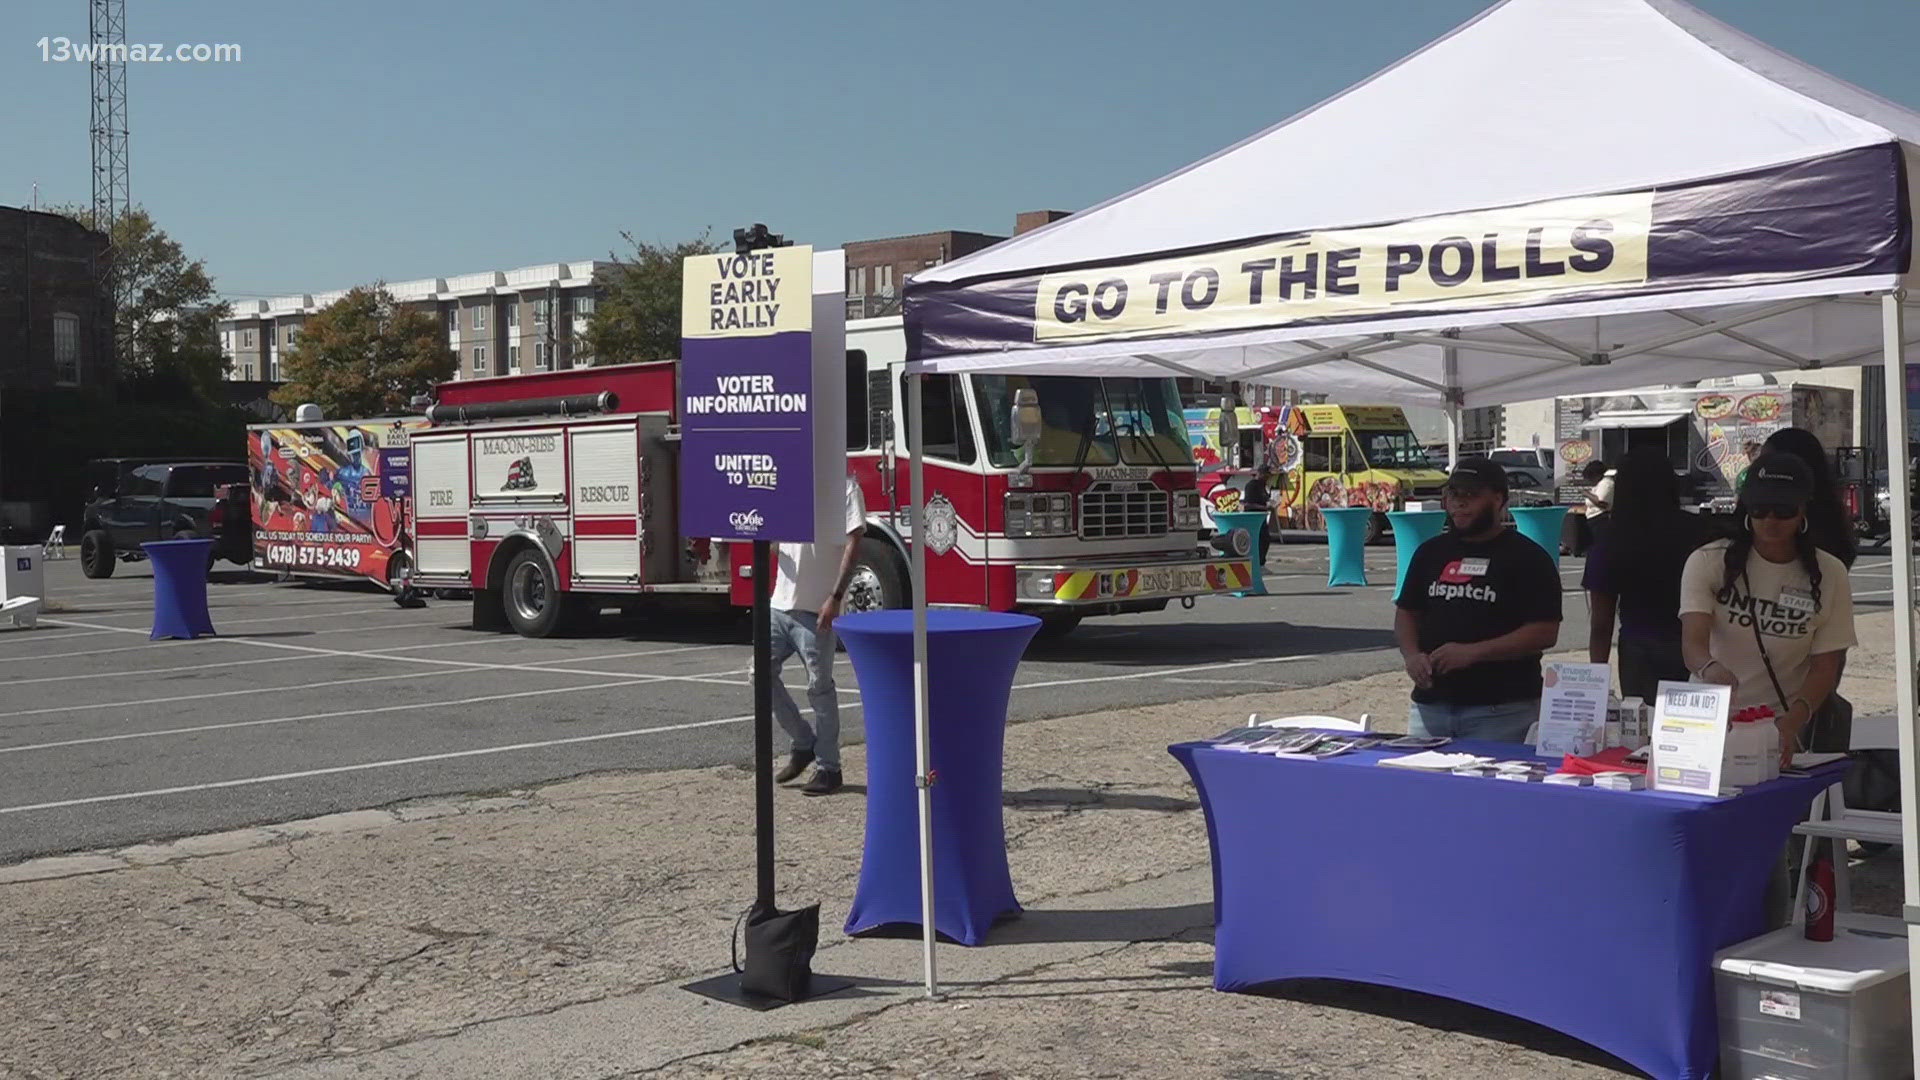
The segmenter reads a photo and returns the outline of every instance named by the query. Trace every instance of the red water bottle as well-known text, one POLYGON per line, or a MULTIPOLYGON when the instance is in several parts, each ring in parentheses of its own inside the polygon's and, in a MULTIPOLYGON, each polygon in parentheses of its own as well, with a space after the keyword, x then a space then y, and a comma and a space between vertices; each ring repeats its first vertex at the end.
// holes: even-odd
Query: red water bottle
POLYGON ((1834 870, 1830 855, 1824 845, 1808 871, 1805 899, 1805 936, 1809 941, 1831 942, 1834 936, 1834 870))

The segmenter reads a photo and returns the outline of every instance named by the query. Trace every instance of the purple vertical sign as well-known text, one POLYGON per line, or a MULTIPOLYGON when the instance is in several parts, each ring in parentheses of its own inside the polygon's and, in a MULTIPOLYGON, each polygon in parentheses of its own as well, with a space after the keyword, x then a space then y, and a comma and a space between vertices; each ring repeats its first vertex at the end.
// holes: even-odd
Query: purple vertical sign
POLYGON ((814 447, 812 355, 812 248, 786 247, 739 254, 712 254, 687 258, 683 278, 683 331, 680 388, 681 453, 680 464, 682 529, 685 536, 750 541, 809 542, 814 539, 814 447))

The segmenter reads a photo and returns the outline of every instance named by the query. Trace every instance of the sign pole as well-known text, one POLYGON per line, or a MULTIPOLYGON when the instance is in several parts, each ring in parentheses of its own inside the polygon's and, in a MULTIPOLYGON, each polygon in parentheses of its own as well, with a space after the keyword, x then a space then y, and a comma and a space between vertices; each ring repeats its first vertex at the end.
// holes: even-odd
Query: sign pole
POLYGON ((771 627, 771 581, 773 574, 770 543, 756 540, 752 546, 752 567, 754 602, 752 614, 755 786, 755 820, 757 883, 755 906, 764 911, 772 911, 775 907, 774 793, 773 774, 771 627))
MULTIPOLYGON (((818 904, 783 912, 777 906, 774 835, 772 601, 776 542, 813 543, 822 533, 822 522, 843 528, 844 442, 839 397, 844 379, 843 336, 831 316, 844 314, 844 301, 814 291, 815 253, 757 227, 736 231, 736 250, 690 256, 683 267, 681 356, 678 384, 680 526, 685 536, 749 545, 751 570, 755 893, 732 951, 732 971, 684 985, 692 993, 762 1011, 849 989, 852 981, 811 971, 818 944, 818 904), (816 312, 827 314, 820 337, 815 335, 816 312)), ((837 284, 838 264, 830 257, 824 262, 837 284)))

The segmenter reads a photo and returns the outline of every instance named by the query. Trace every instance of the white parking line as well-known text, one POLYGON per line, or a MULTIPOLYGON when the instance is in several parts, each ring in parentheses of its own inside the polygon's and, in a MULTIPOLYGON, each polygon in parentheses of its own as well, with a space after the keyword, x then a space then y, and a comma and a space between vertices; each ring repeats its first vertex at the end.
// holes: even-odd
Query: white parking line
MULTIPOLYGON (((121 646, 107 650, 88 650, 77 653, 46 653, 13 657, 0 657, 0 663, 17 663, 31 659, 69 659, 114 653, 137 653, 164 648, 193 648, 197 646, 237 646, 246 642, 246 638, 199 638, 190 642, 149 642, 143 646, 121 646)), ((464 642, 435 642, 429 646, 391 646, 382 650, 364 650, 370 653, 396 653, 400 651, 451 650, 460 646, 500 646, 509 642, 525 642, 512 634, 494 634, 485 638, 473 638, 464 642)), ((433 623, 403 623, 393 626, 343 626, 337 630, 315 630, 311 636, 326 634, 371 634, 377 630, 413 630, 433 623)), ((209 663, 206 667, 229 667, 224 663, 209 663)), ((130 675, 148 675, 149 671, 137 671, 130 675)), ((111 630, 99 630, 104 634, 111 634, 111 630)), ((6 687, 13 683, 0 680, 6 687)), ((157 669, 157 671, 175 671, 175 669, 157 669)), ((256 663, 249 660, 235 663, 256 663)))
MULTIPOLYGON (((752 714, 734 717, 465 750, 244 778, 6 807, 0 807, 0 814, 21 813, 286 781, 328 775, 522 751, 703 728, 750 721, 752 714)), ((1156 676, 1284 662, 1310 658, 1306 656, 1287 656, 1142 672, 1014 685, 1013 690, 1131 680, 1156 676)), ((630 680, 551 691, 540 691, 473 700, 478 701, 609 688, 656 680, 641 676, 630 680)), ((343 715, 428 707, 420 704, 337 714, 343 715)), ((846 710, 861 708, 862 702, 848 702, 841 707, 846 710)), ((443 702, 448 705, 468 702, 443 702)))
MULTIPOLYGON (((293 687, 253 687, 237 690, 134 700, 22 710, 0 713, 0 719, 67 712, 125 709, 190 700, 200 700, 266 693, 284 689, 310 690, 319 688, 466 673, 460 669, 440 672, 409 671, 395 674, 303 683, 293 687)), ((613 659, 629 659, 704 650, 725 647, 721 645, 692 645, 653 650, 620 652, 580 658, 531 661, 511 669, 559 674, 584 674, 577 672, 546 668, 541 665, 563 663, 584 663, 613 659)), ((597 674, 619 678, 638 677, 646 673, 626 673, 603 672, 597 674)), ((672 678, 696 681, 690 676, 676 676, 672 678)), ((414 648, 442 647, 435 645, 414 648)))
POLYGON ((507 745, 316 769, 151 790, 0 808, 0 815, 52 809, 303 779, 318 776, 421 764, 456 759, 538 749, 739 723, 752 718, 748 716, 727 718, 507 745))
MULTIPOLYGON (((191 641, 170 641, 150 642, 144 645, 72 652, 0 657, 0 663, 76 658, 148 650, 157 647, 182 647, 246 643, 250 640, 240 634, 235 636, 204 638, 191 641)), ((352 633, 361 634, 397 629, 415 629, 438 625, 438 620, 423 620, 372 626, 343 627, 309 632, 307 636, 317 636, 352 633)), ((63 636, 58 640, 67 640, 71 637, 100 636, 116 633, 145 634, 151 632, 141 628, 110 628, 63 636)), ((226 625, 242 625, 238 621, 226 625)), ((84 624, 70 623, 76 626, 84 624)))
POLYGON ((0 748, 0 754, 11 754, 49 749, 252 727, 269 726, 305 721, 363 716, 476 704, 547 695, 606 689, 658 680, 657 677, 637 676, 631 679, 574 686, 402 704, 369 708, 360 708, 313 714, 303 714, 255 720, 204 724, 186 727, 81 738, 0 748))
MULTIPOLYGON (((455 667, 473 670, 516 670, 527 665, 507 665, 395 655, 403 651, 414 651, 467 644, 478 645, 493 641, 525 641, 519 638, 504 636, 466 641, 396 647, 385 650, 338 650, 242 637, 203 639, 200 643, 244 644, 267 649, 346 658, 386 660, 426 665, 455 667)), ((130 671, 122 674, 141 676, 208 670, 276 662, 272 657, 130 671)), ((8 680, 2 685, 17 686, 96 678, 98 673, 79 674, 8 680)), ((61 619, 55 625, 77 626, 131 634, 144 634, 148 631, 126 628, 115 628, 61 619)), ((625 678, 633 673, 581 671, 576 673, 625 678)), ((322 631, 314 633, 355 632, 368 628, 343 628, 337 631, 322 631)), ((433 621, 410 624, 414 627, 433 626, 433 621)), ((127 649, 106 651, 137 651, 148 646, 134 646, 127 649)), ((608 654, 605 658, 618 658, 634 654, 608 654)), ((561 658, 540 663, 564 663, 568 660, 561 658)))

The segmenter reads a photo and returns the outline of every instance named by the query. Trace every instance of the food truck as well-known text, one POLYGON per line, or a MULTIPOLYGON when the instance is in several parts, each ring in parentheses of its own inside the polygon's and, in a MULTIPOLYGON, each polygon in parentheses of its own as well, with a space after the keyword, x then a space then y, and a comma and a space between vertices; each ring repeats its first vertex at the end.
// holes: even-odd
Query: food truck
POLYGON ((1683 494, 1711 512, 1729 512, 1749 463, 1772 433, 1792 425, 1810 431, 1831 449, 1852 443, 1853 393, 1844 388, 1799 383, 1795 386, 1662 388, 1556 400, 1556 482, 1559 502, 1576 503, 1587 489, 1580 471, 1594 458, 1613 465, 1633 450, 1652 449, 1665 455, 1682 483, 1683 494))

